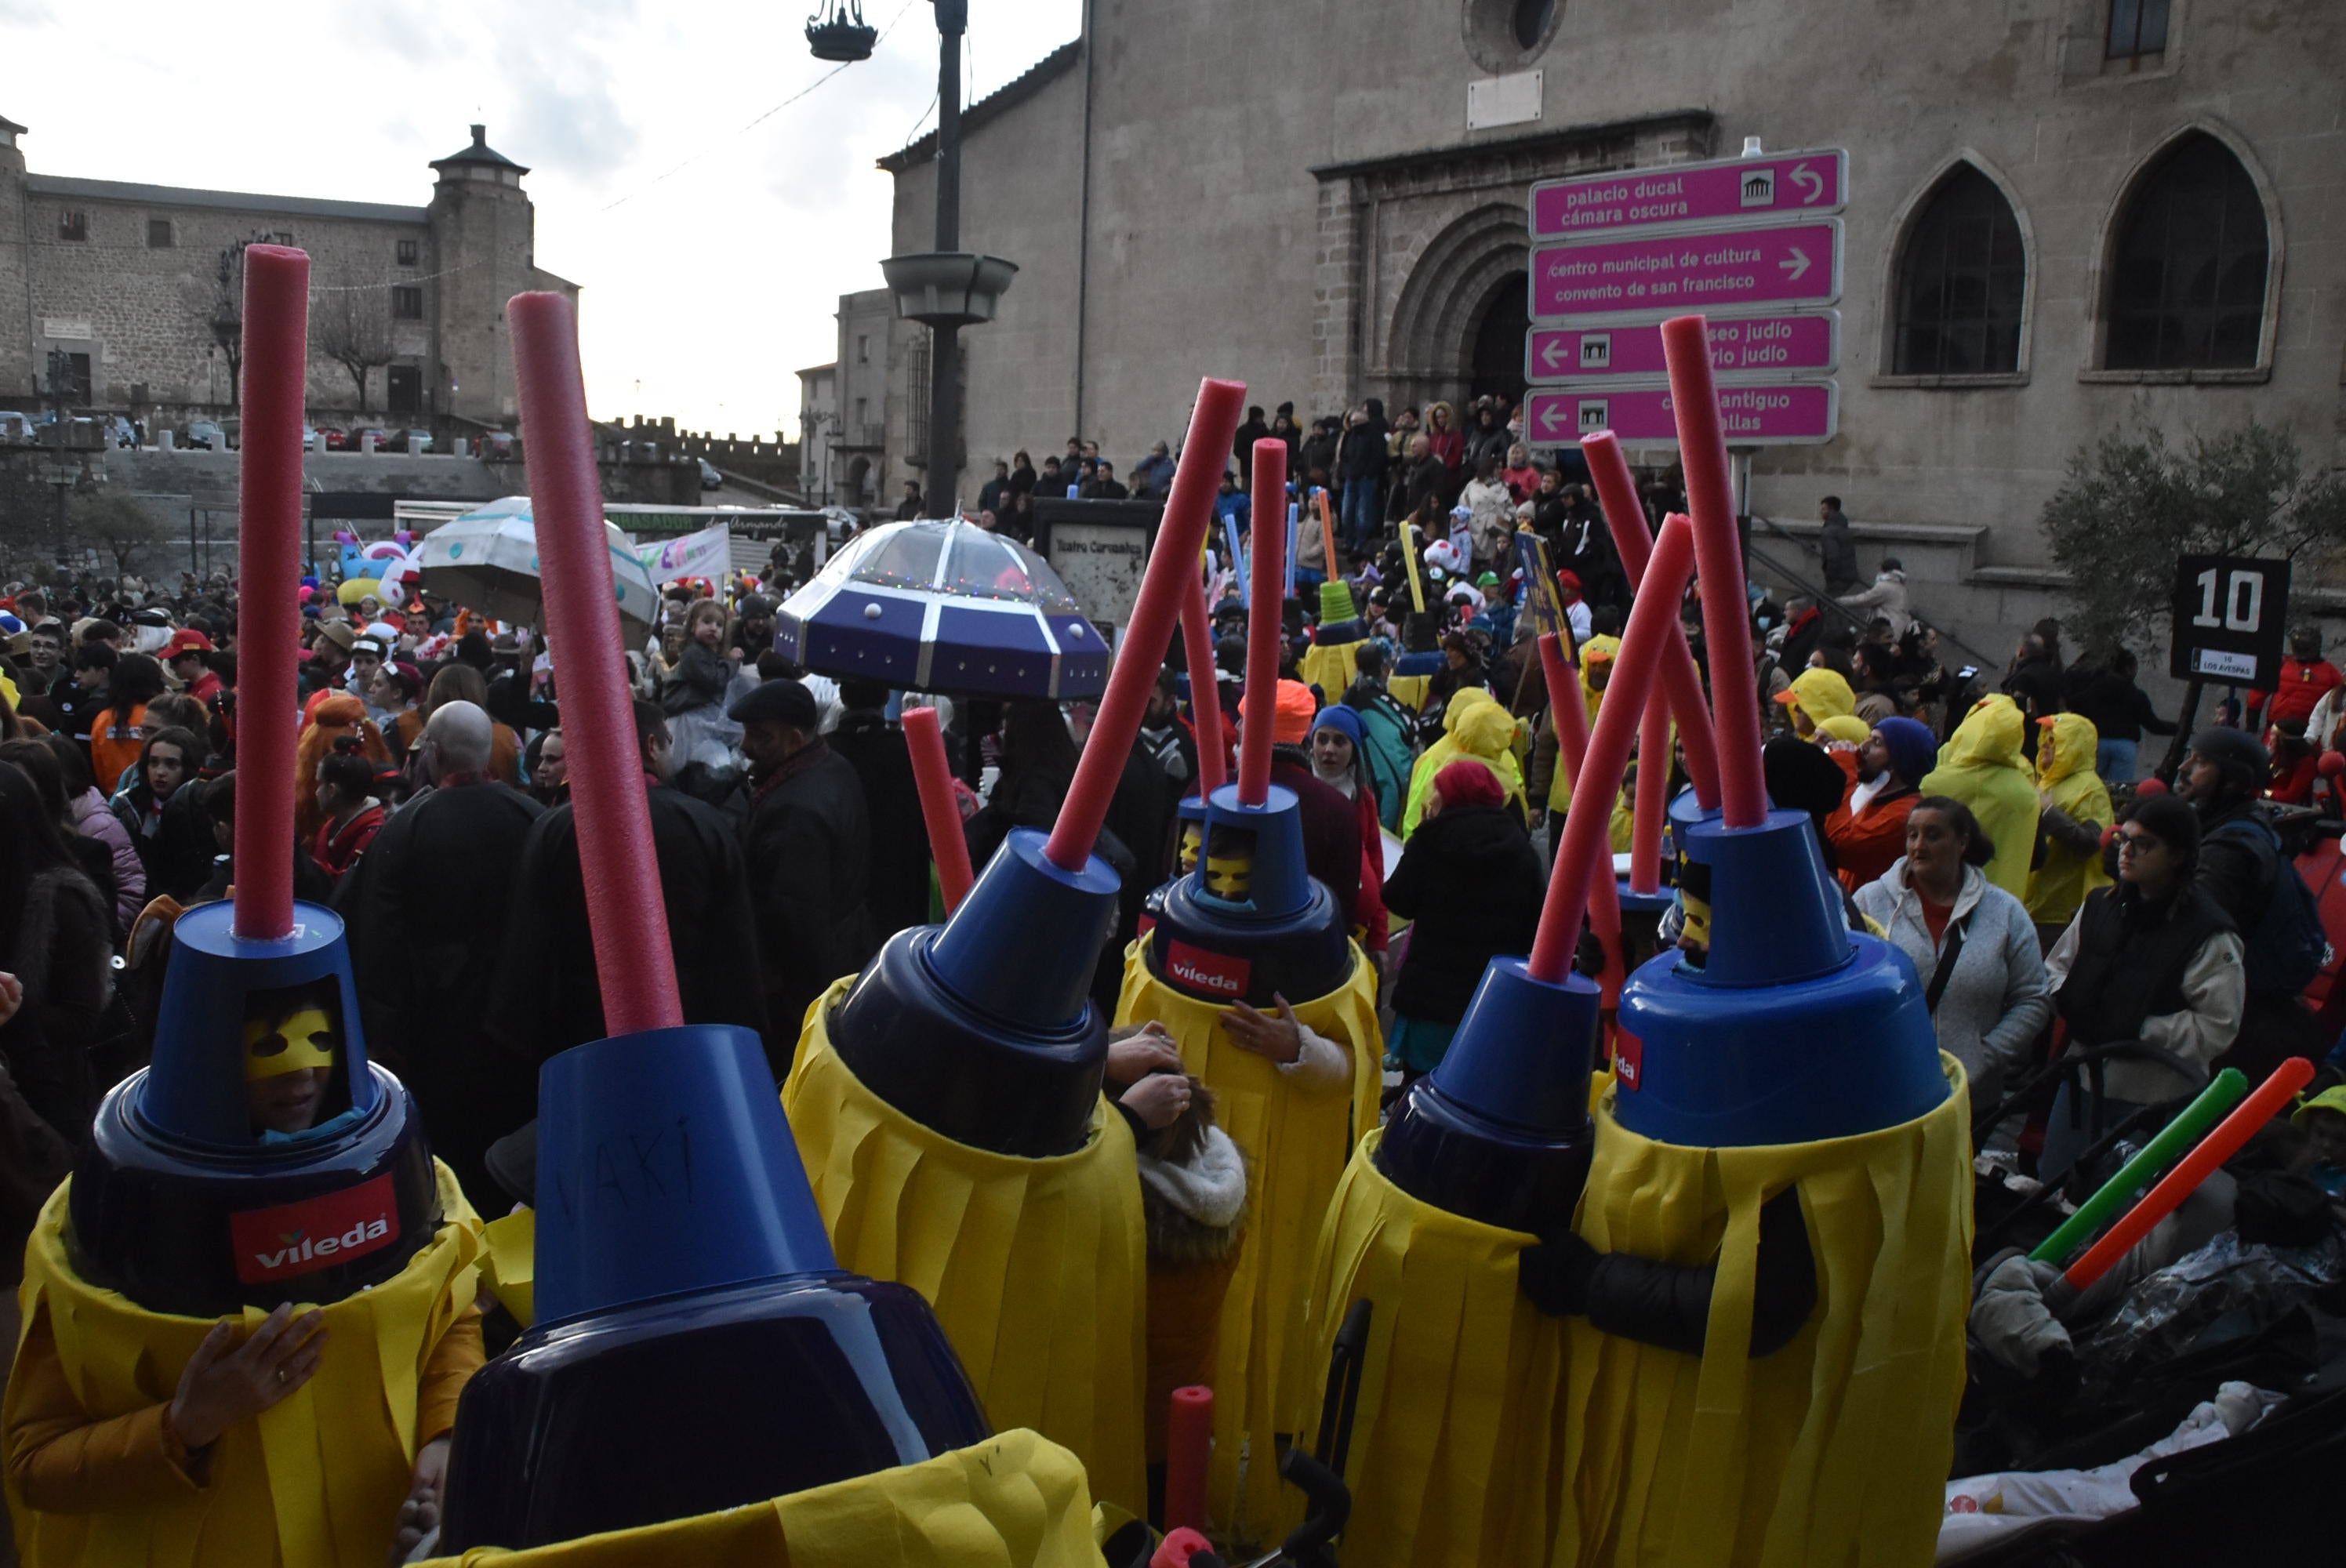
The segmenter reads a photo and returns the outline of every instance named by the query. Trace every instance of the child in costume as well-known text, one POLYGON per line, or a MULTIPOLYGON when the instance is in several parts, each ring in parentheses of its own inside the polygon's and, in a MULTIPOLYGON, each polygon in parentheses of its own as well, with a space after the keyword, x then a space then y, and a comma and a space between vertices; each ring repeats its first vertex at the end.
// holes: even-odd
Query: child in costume
MULTIPOLYGON (((63 1222, 70 1182, 51 1200, 27 1250, 24 1332, 7 1389, 4 1427, 6 1488, 26 1563, 382 1562, 402 1502, 436 1497, 459 1395, 484 1358, 469 1266, 447 1271, 449 1247, 431 1245, 390 1282, 342 1302, 300 1310, 290 1301, 213 1321, 149 1313, 75 1278, 71 1227, 63 1222), (365 1407, 379 1346, 412 1359, 382 1392, 406 1408, 378 1412, 365 1407), (419 1321, 395 1322, 408 1305, 423 1307, 419 1321), (316 1496, 288 1495, 302 1481, 316 1496)), ((357 1122, 330 985, 257 993, 245 1026, 244 1101, 254 1144, 270 1149, 332 1136, 357 1122)), ((391 1226, 359 1217, 349 1229, 306 1237, 256 1258, 261 1269, 296 1268, 302 1258, 382 1245, 391 1226)), ((442 1171, 442 1202, 456 1210, 455 1229, 475 1224, 442 1171)), ((477 1247, 467 1236, 453 1249, 468 1262, 477 1247)))

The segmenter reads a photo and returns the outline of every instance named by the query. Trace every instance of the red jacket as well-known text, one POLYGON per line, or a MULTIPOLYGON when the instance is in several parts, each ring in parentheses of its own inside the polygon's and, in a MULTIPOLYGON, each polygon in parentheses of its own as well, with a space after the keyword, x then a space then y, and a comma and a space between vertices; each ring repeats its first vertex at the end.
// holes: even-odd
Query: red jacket
POLYGON ((2301 661, 2293 654, 2284 657, 2280 681, 2272 693, 2252 692, 2249 699, 2251 709, 2265 709, 2270 695, 2270 709, 2265 714, 2267 723, 2276 725, 2286 719, 2305 720, 2327 692, 2346 682, 2346 674, 2326 659, 2301 661))

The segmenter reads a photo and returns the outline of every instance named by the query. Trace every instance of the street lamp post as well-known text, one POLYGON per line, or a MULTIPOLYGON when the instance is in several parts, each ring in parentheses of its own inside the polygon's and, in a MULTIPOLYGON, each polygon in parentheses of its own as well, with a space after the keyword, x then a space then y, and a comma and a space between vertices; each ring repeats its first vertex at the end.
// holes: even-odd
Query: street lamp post
MULTIPOLYGON (((900 316, 926 324, 932 330, 925 514, 936 518, 954 515, 960 442, 959 330, 993 319, 1000 295, 1018 269, 1006 260, 960 250, 960 50, 967 17, 967 0, 933 0, 940 39, 934 244, 933 251, 890 257, 881 264, 900 316)), ((819 58, 844 60, 868 58, 875 36, 862 21, 860 0, 830 0, 806 27, 810 42, 819 58)))

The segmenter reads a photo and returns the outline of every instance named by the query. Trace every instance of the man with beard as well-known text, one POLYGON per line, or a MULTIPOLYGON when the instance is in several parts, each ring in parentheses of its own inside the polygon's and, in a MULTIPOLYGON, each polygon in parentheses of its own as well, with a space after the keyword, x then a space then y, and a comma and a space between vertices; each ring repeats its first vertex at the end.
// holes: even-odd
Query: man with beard
POLYGON ((1851 892, 1879 879, 1904 852, 1906 820, 1919 797, 1919 780, 1935 763, 1937 742, 1927 726, 1909 718, 1892 717, 1878 721, 1862 745, 1852 750, 1831 746, 1827 753, 1853 781, 1840 807, 1826 818, 1823 832, 1839 857, 1841 881, 1851 892))
POLYGON ((760 656, 771 648, 775 627, 776 605, 773 600, 760 595, 751 595, 740 601, 731 643, 742 650, 742 663, 752 668, 756 668, 760 656))

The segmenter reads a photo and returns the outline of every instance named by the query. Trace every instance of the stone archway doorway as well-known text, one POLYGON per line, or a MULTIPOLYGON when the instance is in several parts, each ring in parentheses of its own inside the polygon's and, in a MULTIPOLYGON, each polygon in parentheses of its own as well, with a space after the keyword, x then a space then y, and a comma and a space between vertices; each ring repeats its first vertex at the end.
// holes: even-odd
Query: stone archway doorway
POLYGON ((1468 350, 1466 374, 1470 398, 1489 395, 1504 398, 1511 407, 1521 403, 1525 392, 1525 341, 1528 329, 1527 272, 1520 270, 1504 276, 1492 290, 1480 309, 1468 350))

